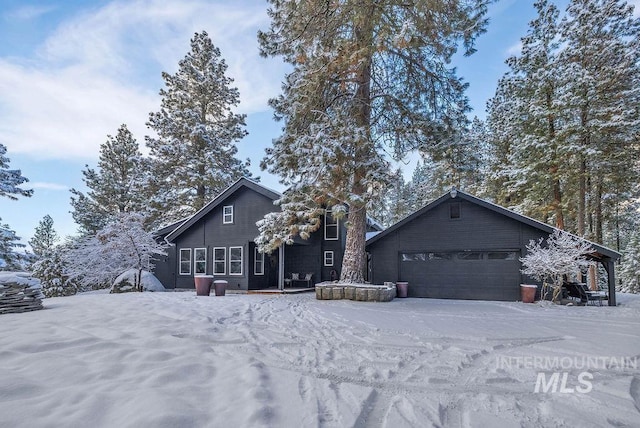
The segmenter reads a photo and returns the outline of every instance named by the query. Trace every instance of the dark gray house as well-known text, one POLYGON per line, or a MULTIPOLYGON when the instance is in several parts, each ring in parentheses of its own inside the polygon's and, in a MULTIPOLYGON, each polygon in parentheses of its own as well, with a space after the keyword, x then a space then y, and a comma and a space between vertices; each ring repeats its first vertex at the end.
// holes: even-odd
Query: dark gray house
MULTIPOLYGON (((294 286, 312 286, 316 283, 329 280, 340 273, 346 236, 345 223, 332 218, 330 211, 325 214, 322 226, 306 240, 297 238, 292 245, 284 245, 272 254, 259 253, 254 242, 259 233, 256 223, 269 213, 279 209, 274 203, 281 195, 247 178, 242 178, 225 190, 212 201, 188 219, 168 226, 156 232, 160 239, 164 238, 171 246, 166 257, 156 263, 155 274, 167 289, 194 288, 194 275, 205 274, 228 281, 228 288, 234 290, 253 290, 277 287, 282 289, 295 272, 302 281, 292 281, 294 286), (303 281, 307 274, 311 274, 311 280, 303 281)), ((372 222, 369 229, 382 230, 372 222)))
MULTIPOLYGON (((520 273, 521 265, 519 258, 526 253, 526 246, 530 241, 548 237, 555 228, 460 191, 453 190, 392 226, 367 240, 367 250, 369 257, 369 280, 374 283, 409 281, 409 296, 416 297, 516 301, 520 299, 520 283, 536 283, 520 273)), ((614 262, 620 257, 619 253, 596 244, 592 243, 597 252, 591 257, 602 264, 608 275, 609 305, 615 305, 615 289, 614 262)))

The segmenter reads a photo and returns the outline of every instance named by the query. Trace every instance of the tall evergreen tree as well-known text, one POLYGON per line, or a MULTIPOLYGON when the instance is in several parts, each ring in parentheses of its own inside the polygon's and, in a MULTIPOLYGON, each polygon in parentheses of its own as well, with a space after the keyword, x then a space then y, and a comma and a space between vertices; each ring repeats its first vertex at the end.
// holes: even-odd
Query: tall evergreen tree
POLYGON ((50 215, 46 215, 39 223, 35 230, 34 235, 29 242, 33 252, 37 257, 41 257, 52 250, 59 238, 58 235, 53 226, 54 222, 50 215))
MULTIPOLYGON (((23 189, 18 185, 28 182, 28 179, 23 176, 20 170, 10 170, 9 165, 10 159, 6 156, 6 147, 0 143, 0 197, 3 196, 13 200, 17 200, 17 196, 31 197, 34 191, 23 189)), ((15 231, 9 228, 9 224, 0 224, 0 269, 9 270, 16 270, 21 269, 26 260, 26 256, 16 252, 17 247, 18 249, 26 246, 20 243, 20 237, 16 236, 15 231)))
POLYGON ((249 162, 244 163, 236 158, 237 147, 233 144, 245 136, 245 115, 233 113, 231 109, 239 104, 239 91, 231 86, 233 79, 226 76, 227 66, 218 48, 214 46, 207 32, 195 33, 191 41, 191 50, 179 64, 179 70, 173 75, 162 73, 166 88, 161 90, 162 101, 160 111, 151 114, 147 124, 158 136, 148 137, 146 143, 150 150, 153 169, 153 196, 152 201, 157 221, 167 223, 178 220, 197 211, 221 191, 239 178, 250 175, 247 169, 249 162))
POLYGON ((619 272, 621 284, 618 291, 634 293, 640 293, 640 232, 636 229, 631 234, 629 242, 624 251, 619 272))
POLYGON ((637 181, 638 138, 640 126, 640 112, 637 107, 640 103, 640 18, 633 18, 633 7, 623 0, 572 0, 567 8, 567 14, 560 27, 564 49, 561 55, 568 79, 565 85, 562 102, 571 114, 563 131, 575 166, 577 182, 577 233, 582 236, 586 235, 598 242, 603 242, 603 227, 608 211, 621 202, 621 191, 637 181), (606 201, 612 202, 607 208, 606 201))
POLYGON ((146 207, 147 203, 144 192, 147 187, 148 177, 148 166, 140 151, 137 142, 124 123, 119 128, 115 137, 108 135, 106 142, 101 145, 97 171, 87 166, 83 173, 83 180, 89 189, 86 194, 75 189, 71 189, 72 196, 71 201, 73 218, 80 227, 80 231, 85 234, 94 234, 112 220, 115 215, 126 212, 136 212, 143 211, 146 207))
MULTIPOLYGON (((476 117, 473 121, 453 131, 425 154, 425 164, 421 167, 424 169, 428 168, 430 177, 429 183, 425 183, 423 171, 421 200, 423 204, 436 198, 452 188, 462 189, 468 192, 477 193, 482 189, 481 183, 484 179, 484 164, 487 150, 484 123, 476 117), (425 189, 425 185, 429 186, 429 190, 425 189)), ((460 119, 460 123, 465 123, 465 119, 460 119)))
MULTIPOLYGON (((351 282, 362 282, 365 268, 365 225, 368 205, 389 182, 389 166, 386 154, 391 153, 400 158, 409 150, 439 141, 468 107, 464 92, 466 86, 447 65, 461 40, 468 54, 472 53, 473 39, 485 29, 486 0, 472 0, 405 2, 394 0, 371 2, 344 0, 328 2, 309 2, 270 0, 271 29, 259 33, 261 53, 266 56, 281 56, 294 67, 286 77, 281 96, 271 101, 277 119, 284 120, 283 133, 267 151, 262 167, 279 176, 292 190, 284 197, 282 207, 301 208, 300 204, 287 205, 289 200, 302 200, 292 195, 304 191, 308 197, 305 216, 283 213, 282 217, 310 220, 305 227, 318 228, 323 205, 334 211, 346 204, 348 208, 347 239, 340 280, 351 282)), ((269 246, 276 247, 280 237, 294 235, 300 226, 286 221, 273 221, 285 226, 285 233, 274 234, 269 246)))
POLYGON ((7 151, 6 147, 2 144, 0 144, 0 196, 4 196, 15 201, 18 198, 14 195, 29 197, 33 194, 33 190, 22 189, 19 185, 28 182, 29 180, 23 176, 20 170, 10 170, 9 165, 10 159, 5 156, 7 151))
POLYGON ((534 3, 539 15, 530 24, 528 34, 522 38, 522 53, 507 60, 510 71, 499 83, 497 93, 509 98, 510 104, 502 105, 497 100, 489 104, 490 121, 495 124, 497 144, 505 140, 509 142, 509 152, 499 167, 507 177, 511 192, 521 195, 518 210, 546 221, 553 220, 558 228, 565 229, 562 175, 567 173, 567 154, 559 138, 558 128, 562 122, 558 91, 561 84, 562 69, 557 61, 558 39, 557 27, 559 12, 555 6, 546 0, 534 3))

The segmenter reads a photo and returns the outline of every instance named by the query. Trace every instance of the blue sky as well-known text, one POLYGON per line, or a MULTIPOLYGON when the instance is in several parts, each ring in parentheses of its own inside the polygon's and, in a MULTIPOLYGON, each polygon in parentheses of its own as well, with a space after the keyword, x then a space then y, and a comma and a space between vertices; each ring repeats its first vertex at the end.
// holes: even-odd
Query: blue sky
MULTIPOLYGON (((259 57, 256 36, 257 29, 267 29, 266 2, 262 0, 134 0, 112 1, 73 0, 56 1, 2 0, 0 4, 0 142, 7 146, 12 168, 21 169, 35 192, 33 197, 12 201, 0 198, 0 217, 27 242, 39 222, 47 213, 53 217, 57 231, 62 236, 75 233, 76 227, 69 212, 70 187, 84 191, 81 172, 85 165, 95 166, 101 144, 109 134, 114 135, 121 124, 125 122, 142 147, 148 131, 145 125, 149 112, 159 109, 162 71, 174 73, 178 63, 189 50, 189 41, 194 32, 206 30, 220 49, 229 66, 228 75, 234 78, 242 99, 238 112, 246 113, 249 135, 239 143, 239 156, 252 160, 252 169, 267 186, 280 189, 277 179, 258 169, 264 150, 278 134, 279 126, 274 121, 266 100, 278 94, 286 67, 277 59, 267 59, 259 57)), ((460 76, 470 83, 468 94, 476 115, 484 118, 486 101, 493 95, 497 80, 506 70, 504 59, 518 52, 519 40, 527 31, 527 24, 534 16, 533 0, 500 0, 490 7, 490 23, 487 32, 478 39, 476 53, 470 57, 457 57, 455 61, 460 76)))

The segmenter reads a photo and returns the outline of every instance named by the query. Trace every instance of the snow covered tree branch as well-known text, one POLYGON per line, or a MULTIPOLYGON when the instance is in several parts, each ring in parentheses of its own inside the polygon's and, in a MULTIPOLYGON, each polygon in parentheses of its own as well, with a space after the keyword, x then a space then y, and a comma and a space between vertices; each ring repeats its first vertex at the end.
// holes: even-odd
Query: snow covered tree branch
POLYGON ((520 259, 523 266, 522 273, 542 282, 543 286, 542 297, 546 298, 551 290, 553 300, 558 301, 565 276, 575 275, 583 269, 589 266, 592 262, 586 257, 596 251, 589 242, 556 228, 553 233, 545 241, 542 237, 537 241, 531 240, 526 247, 528 253, 520 259))
MULTIPOLYGON (((466 86, 447 65, 461 41, 469 55, 472 51, 474 39, 485 29, 486 0, 441 1, 410 3, 398 1, 364 2, 349 0, 326 2, 270 1, 271 28, 259 34, 261 53, 266 56, 281 56, 293 66, 293 71, 285 77, 282 95, 270 101, 276 118, 284 121, 283 133, 268 150, 261 166, 282 178, 283 183, 291 187, 290 192, 308 191, 317 204, 302 211, 272 216, 263 226, 286 225, 290 233, 298 232, 292 221, 303 220, 302 232, 317 226, 323 208, 340 205, 348 207, 348 223, 345 253, 340 279, 349 282, 363 282, 365 266, 364 248, 367 208, 391 182, 390 156, 401 158, 410 150, 419 148, 427 150, 430 145, 441 140, 469 108, 464 92, 466 86)), ((293 201, 303 198, 288 195, 293 201)))
POLYGON ((138 213, 122 213, 117 215, 114 222, 106 226, 95 235, 80 238, 72 250, 67 253, 66 260, 69 266, 68 274, 71 280, 76 281, 85 288, 105 286, 109 286, 117 276, 130 269, 135 269, 139 272, 135 279, 135 285, 138 290, 142 291, 140 280, 143 270, 152 270, 154 266, 153 260, 155 256, 166 255, 165 249, 166 245, 156 241, 151 233, 145 231, 144 227, 145 217, 138 213))

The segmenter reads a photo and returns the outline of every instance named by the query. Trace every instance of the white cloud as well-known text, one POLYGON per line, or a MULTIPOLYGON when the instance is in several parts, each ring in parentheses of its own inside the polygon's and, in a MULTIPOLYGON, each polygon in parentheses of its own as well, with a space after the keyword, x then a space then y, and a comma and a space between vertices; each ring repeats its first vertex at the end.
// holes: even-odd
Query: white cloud
POLYGON ((5 20, 9 21, 13 21, 17 20, 22 21, 26 21, 38 18, 56 9, 55 7, 50 5, 46 6, 42 6, 26 5, 9 11, 4 14, 5 20))
POLYGON ((70 190, 68 186, 56 183, 46 182, 29 182, 20 187, 34 189, 50 190, 57 191, 65 191, 70 190))
POLYGON ((201 0, 193 1, 140 0, 136 1, 114 1, 99 9, 85 11, 62 23, 43 43, 34 58, 0 59, 0 139, 11 152, 42 158, 97 158, 99 144, 105 141, 107 134, 114 134, 120 124, 126 123, 141 144, 148 131, 145 126, 149 112, 159 109, 159 91, 163 84, 160 75, 162 71, 173 73, 189 49, 189 41, 195 31, 207 31, 229 66, 228 75, 234 78, 241 95, 240 113, 249 113, 268 110, 267 100, 278 93, 285 68, 278 60, 267 60, 259 57, 256 33, 259 28, 266 28, 268 24, 264 2, 257 0, 240 1, 223 4, 201 0))
POLYGON ((634 16, 636 17, 640 17, 640 0, 628 0, 628 2, 629 4, 634 6, 634 16))
POLYGON ((507 56, 509 57, 513 56, 520 55, 522 50, 523 45, 521 40, 520 39, 517 43, 507 48, 506 53, 507 56))

